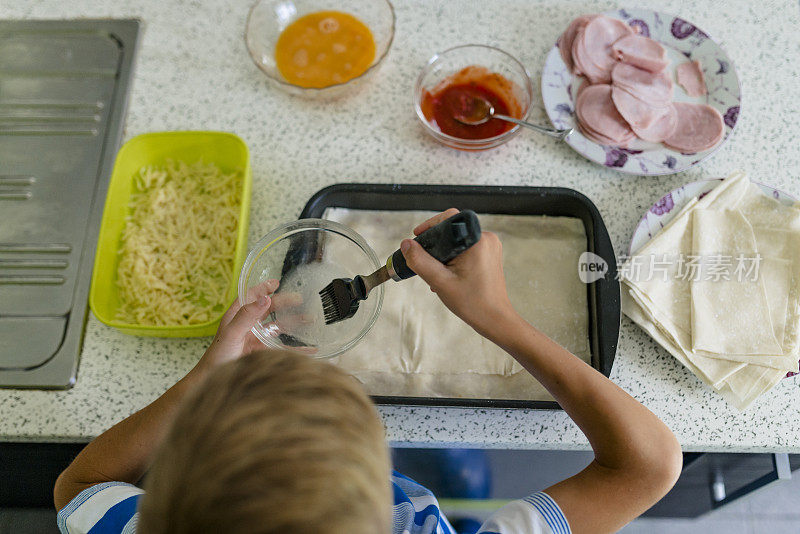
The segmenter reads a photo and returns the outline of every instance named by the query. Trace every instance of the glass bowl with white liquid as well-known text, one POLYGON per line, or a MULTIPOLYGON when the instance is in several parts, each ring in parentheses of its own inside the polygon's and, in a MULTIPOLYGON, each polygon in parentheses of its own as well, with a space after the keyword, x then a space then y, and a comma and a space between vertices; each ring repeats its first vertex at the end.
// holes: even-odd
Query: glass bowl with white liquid
POLYGON ((239 302, 243 305, 256 300, 259 295, 270 294, 271 306, 253 328, 253 333, 267 348, 291 350, 304 353, 316 358, 331 358, 355 346, 369 331, 377 319, 381 308, 384 294, 383 286, 376 287, 366 300, 359 303, 358 309, 353 317, 329 325, 325 324, 321 298, 319 292, 335 278, 352 278, 359 274, 367 275, 382 267, 376 253, 358 233, 341 224, 321 219, 302 219, 284 224, 274 229, 256 243, 246 259, 239 278, 239 302))

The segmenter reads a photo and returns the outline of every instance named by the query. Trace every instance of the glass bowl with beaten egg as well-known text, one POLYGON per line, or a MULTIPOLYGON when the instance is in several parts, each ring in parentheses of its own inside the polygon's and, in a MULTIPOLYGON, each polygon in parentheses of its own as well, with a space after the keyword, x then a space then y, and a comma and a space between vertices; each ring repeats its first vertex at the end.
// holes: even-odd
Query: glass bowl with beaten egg
POLYGON ((394 37, 395 15, 392 5, 388 0, 349 0, 345 2, 332 0, 259 0, 251 9, 246 23, 245 40, 250 56, 259 69, 276 85, 292 94, 309 98, 334 98, 345 95, 362 86, 378 69, 389 50, 394 37))

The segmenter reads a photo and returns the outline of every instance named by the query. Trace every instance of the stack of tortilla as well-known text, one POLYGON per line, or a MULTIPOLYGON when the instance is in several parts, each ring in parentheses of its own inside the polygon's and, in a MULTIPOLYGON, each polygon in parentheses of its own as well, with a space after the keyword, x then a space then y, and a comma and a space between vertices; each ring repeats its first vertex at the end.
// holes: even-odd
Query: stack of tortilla
POLYGON ((656 235, 621 267, 623 311, 686 367, 740 410, 745 409, 760 395, 773 387, 789 372, 797 372, 800 347, 800 210, 767 196, 742 173, 734 173, 706 195, 692 200, 656 235))

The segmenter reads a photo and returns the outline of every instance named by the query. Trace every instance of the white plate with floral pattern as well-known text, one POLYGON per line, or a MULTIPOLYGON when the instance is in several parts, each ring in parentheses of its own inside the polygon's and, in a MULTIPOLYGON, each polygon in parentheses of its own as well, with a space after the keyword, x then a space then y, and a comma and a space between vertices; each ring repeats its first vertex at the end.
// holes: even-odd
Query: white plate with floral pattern
MULTIPOLYGON (((633 234, 628 253, 629 256, 636 252, 672 220, 692 198, 701 198, 721 183, 722 179, 712 179, 688 183, 670 192, 665 195, 648 209, 639 222, 633 234)), ((764 184, 756 183, 766 196, 773 198, 786 205, 796 205, 797 199, 792 195, 764 184)), ((786 377, 793 376, 798 373, 789 372, 786 377)))
MULTIPOLYGON (((627 148, 603 146, 589 139, 576 129, 566 140, 571 147, 589 160, 625 173, 643 175, 660 175, 681 172, 699 163, 713 153, 728 140, 737 125, 741 103, 741 87, 734 65, 720 45, 692 23, 678 17, 645 9, 621 9, 604 13, 608 16, 619 19, 636 28, 641 34, 657 41, 665 47, 671 63, 669 68, 674 80, 674 69, 681 62, 699 60, 709 93, 701 97, 690 98, 679 85, 675 84, 674 101, 705 103, 717 109, 724 118, 725 126, 724 138, 714 147, 700 153, 686 154, 670 149, 659 143, 650 143, 637 139, 627 148)), ((582 79, 569 72, 556 44, 547 56, 542 75, 542 97, 547 114, 554 127, 561 129, 577 127, 574 111, 574 94, 582 79)))

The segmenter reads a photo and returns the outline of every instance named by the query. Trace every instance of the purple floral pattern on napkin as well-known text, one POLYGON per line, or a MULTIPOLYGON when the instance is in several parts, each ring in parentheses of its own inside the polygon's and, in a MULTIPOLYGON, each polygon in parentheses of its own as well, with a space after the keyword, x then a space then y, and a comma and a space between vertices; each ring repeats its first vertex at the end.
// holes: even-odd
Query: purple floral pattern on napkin
POLYGON ((706 76, 708 95, 691 101, 707 103, 716 109, 724 116, 726 128, 724 139, 715 148, 695 154, 682 154, 657 143, 647 143, 636 138, 628 148, 602 146, 584 136, 577 128, 574 105, 575 100, 572 89, 581 80, 568 71, 556 46, 548 54, 542 74, 542 96, 549 119, 556 128, 576 128, 565 141, 576 151, 591 161, 622 172, 639 175, 659 175, 680 172, 698 163, 710 155, 726 141, 736 126, 741 102, 740 86, 736 70, 725 52, 704 32, 686 20, 644 9, 625 8, 604 14, 619 19, 667 47, 674 65, 685 57, 700 61, 706 76))

